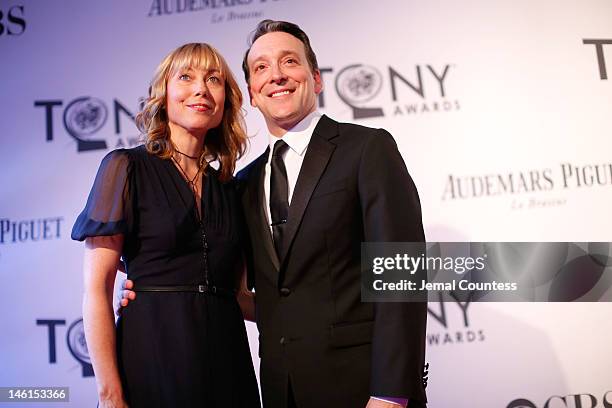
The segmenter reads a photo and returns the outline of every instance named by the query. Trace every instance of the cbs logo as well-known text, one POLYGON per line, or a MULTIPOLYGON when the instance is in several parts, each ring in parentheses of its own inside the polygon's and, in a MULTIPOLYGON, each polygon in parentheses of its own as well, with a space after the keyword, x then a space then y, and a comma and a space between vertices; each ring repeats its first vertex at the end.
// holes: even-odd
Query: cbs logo
POLYGON ((6 10, 0 8, 0 36, 5 35, 9 36, 20 35, 25 31, 26 27, 26 21, 24 17, 24 6, 16 6, 11 7, 6 10))

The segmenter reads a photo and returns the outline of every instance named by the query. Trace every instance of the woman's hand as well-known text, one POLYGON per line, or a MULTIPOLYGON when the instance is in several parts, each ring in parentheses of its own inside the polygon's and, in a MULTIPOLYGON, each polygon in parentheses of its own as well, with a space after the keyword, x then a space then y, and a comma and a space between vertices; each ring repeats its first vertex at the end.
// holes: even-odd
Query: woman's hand
POLYGON ((99 398, 98 408, 128 408, 128 404, 124 401, 122 397, 113 397, 109 396, 105 398, 99 398))

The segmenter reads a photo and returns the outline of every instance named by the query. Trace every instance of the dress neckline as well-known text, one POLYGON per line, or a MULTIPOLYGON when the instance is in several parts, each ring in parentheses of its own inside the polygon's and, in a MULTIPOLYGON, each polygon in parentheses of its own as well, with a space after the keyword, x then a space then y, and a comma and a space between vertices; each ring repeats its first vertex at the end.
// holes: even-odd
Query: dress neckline
POLYGON ((206 215, 204 204, 206 194, 208 194, 208 180, 210 175, 209 166, 202 172, 200 183, 201 195, 199 199, 200 203, 200 210, 201 216, 199 215, 196 201, 197 197, 193 192, 184 177, 171 159, 163 159, 156 156, 160 160, 164 162, 166 167, 172 175, 175 185, 184 205, 189 209, 190 213, 194 216, 194 220, 199 223, 204 222, 206 215))

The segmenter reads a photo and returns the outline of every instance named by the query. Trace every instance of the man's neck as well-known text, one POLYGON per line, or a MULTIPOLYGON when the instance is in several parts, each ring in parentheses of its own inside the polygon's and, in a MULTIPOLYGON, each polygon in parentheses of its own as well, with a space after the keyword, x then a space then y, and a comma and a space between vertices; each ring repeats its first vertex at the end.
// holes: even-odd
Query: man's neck
POLYGON ((311 111, 300 117, 296 120, 286 121, 288 122, 279 123, 265 117, 267 127, 270 134, 278 138, 282 138, 286 133, 294 128, 299 124, 307 117, 311 114, 317 110, 314 107, 311 111))
POLYGON ((282 136, 277 136, 271 133, 267 136, 271 149, 277 141, 281 138, 299 155, 303 154, 305 149, 309 143, 309 142, 322 114, 318 111, 314 111, 310 113, 298 123, 290 129, 285 132, 282 136))

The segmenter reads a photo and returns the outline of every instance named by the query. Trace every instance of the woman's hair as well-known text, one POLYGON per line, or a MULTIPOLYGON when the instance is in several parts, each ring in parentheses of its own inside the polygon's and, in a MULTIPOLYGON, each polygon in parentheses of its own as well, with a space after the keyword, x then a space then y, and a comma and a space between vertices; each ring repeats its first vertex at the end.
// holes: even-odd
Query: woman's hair
POLYGON ((167 99, 167 84, 170 77, 177 72, 185 68, 203 69, 208 70, 213 69, 218 70, 225 80, 225 99, 223 116, 219 126, 208 131, 205 138, 204 147, 199 163, 205 160, 218 160, 220 164, 220 179, 225 182, 232 177, 237 159, 244 154, 247 140, 242 112, 242 95, 234 77, 223 57, 215 48, 205 43, 189 43, 179 47, 166 56, 157 69, 149 87, 149 96, 144 102, 143 109, 136 115, 136 125, 145 137, 145 145, 148 152, 165 159, 171 158, 175 151, 174 146, 170 139, 170 132, 166 107, 167 99))

